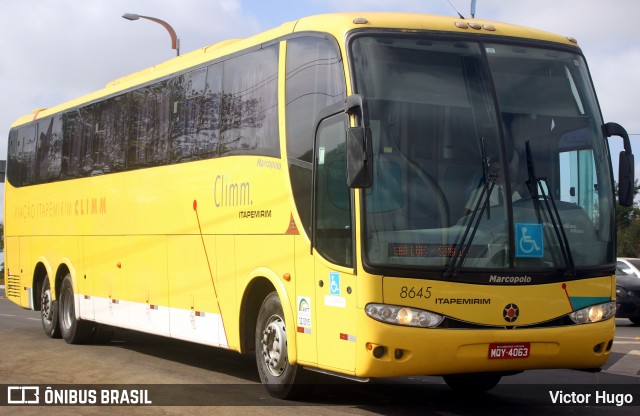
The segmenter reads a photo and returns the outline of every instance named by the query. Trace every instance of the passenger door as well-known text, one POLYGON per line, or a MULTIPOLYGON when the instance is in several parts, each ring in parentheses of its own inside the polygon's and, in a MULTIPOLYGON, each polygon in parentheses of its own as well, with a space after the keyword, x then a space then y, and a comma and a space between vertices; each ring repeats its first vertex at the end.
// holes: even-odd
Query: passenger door
POLYGON ((353 235, 351 200, 351 192, 347 184, 346 157, 346 141, 347 119, 344 112, 324 119, 318 127, 315 146, 314 170, 313 235, 315 262, 315 290, 317 330, 318 364, 326 368, 354 373, 355 365, 356 331, 356 278, 354 274, 353 235))

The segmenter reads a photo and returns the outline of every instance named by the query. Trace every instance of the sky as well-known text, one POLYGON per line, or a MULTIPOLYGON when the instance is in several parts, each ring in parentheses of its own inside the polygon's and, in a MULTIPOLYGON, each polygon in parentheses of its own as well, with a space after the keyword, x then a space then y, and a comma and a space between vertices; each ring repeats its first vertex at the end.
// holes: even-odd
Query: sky
MULTIPOLYGON (((340 11, 401 11, 450 15, 456 15, 455 9, 469 17, 471 0, 234 0, 0 0, 0 37, 3 41, 0 59, 0 159, 5 159, 8 131, 14 120, 39 108, 45 108, 101 88, 112 80, 175 57, 169 35, 163 27, 147 20, 129 21, 121 17, 125 12, 160 18, 170 23, 180 38, 181 52, 185 53, 225 39, 246 37, 307 15, 340 11)), ((576 38, 587 59, 605 121, 615 121, 624 126, 631 135, 632 147, 635 153, 640 153, 640 77, 640 35, 636 21, 640 13, 640 0, 477 0, 476 17, 537 28, 576 38)), ((615 160, 622 147, 620 139, 612 139, 611 151, 615 160)), ((636 177, 640 179, 640 157, 636 157, 636 177)))

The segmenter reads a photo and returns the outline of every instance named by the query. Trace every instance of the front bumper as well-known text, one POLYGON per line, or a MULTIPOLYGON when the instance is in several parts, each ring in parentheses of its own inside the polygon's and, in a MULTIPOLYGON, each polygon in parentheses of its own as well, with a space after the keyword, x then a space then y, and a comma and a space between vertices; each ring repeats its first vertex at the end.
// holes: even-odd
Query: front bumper
POLYGON ((587 369, 601 368, 609 356, 614 337, 615 319, 596 323, 546 328, 522 329, 438 329, 416 328, 381 323, 370 318, 363 313, 358 313, 358 327, 362 329, 358 338, 356 357, 356 377, 390 377, 420 375, 437 375, 482 372, 506 372, 548 368, 587 369), (525 358, 489 359, 489 344, 529 344, 531 353, 525 358))

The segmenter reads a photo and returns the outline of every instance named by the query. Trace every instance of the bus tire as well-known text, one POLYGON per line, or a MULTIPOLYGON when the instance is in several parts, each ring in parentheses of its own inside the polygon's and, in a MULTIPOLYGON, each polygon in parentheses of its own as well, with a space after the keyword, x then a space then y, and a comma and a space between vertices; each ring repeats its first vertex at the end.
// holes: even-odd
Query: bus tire
POLYGON ((272 292, 264 299, 257 318, 255 338, 255 349, 258 373, 262 382, 272 396, 282 399, 290 399, 308 394, 313 387, 313 374, 298 365, 290 365, 288 358, 287 334, 281 302, 276 292, 272 292))
POLYGON ((61 333, 59 323, 59 316, 58 301, 53 300, 53 295, 49 281, 48 276, 45 276, 41 289, 41 304, 40 302, 41 319, 44 331, 47 336, 51 338, 61 338, 61 333))
POLYGON ((503 375, 499 374, 483 373, 485 374, 458 374, 443 376, 443 379, 450 388, 455 391, 469 393, 479 393, 488 391, 495 387, 500 381, 503 375))
POLYGON ((91 323, 76 319, 75 313, 75 302, 72 281, 70 274, 67 274, 62 281, 59 297, 59 318, 61 334, 66 343, 71 344, 80 344, 88 342, 92 334, 92 330, 91 323))

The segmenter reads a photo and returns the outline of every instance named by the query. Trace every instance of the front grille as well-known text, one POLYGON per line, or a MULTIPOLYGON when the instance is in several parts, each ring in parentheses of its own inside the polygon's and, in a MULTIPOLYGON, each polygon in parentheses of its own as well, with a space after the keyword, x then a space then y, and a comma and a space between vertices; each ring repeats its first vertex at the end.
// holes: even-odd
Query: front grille
POLYGON ((521 329, 544 328, 568 326, 575 325, 568 316, 564 316, 549 321, 526 325, 509 325, 506 321, 504 326, 488 325, 483 325, 475 323, 463 321, 448 317, 438 326, 438 328, 453 329, 486 329, 490 330, 503 329, 521 329))

